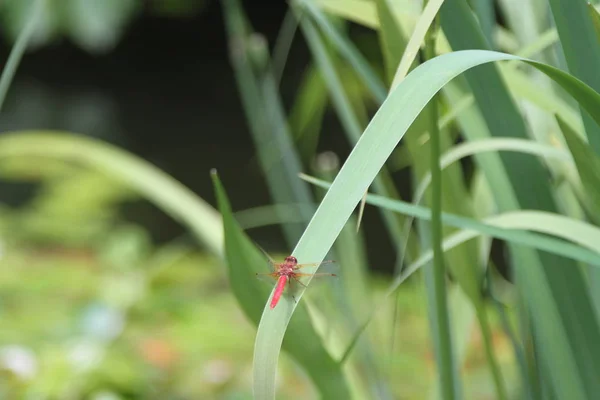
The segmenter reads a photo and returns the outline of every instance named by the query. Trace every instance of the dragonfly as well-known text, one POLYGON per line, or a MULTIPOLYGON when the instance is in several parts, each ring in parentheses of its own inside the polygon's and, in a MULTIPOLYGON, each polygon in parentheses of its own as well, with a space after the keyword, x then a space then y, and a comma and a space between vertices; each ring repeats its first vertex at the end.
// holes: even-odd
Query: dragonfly
POLYGON ((277 279, 275 291, 270 304, 270 308, 274 309, 278 303, 285 288, 286 283, 291 286, 292 280, 305 287, 307 286, 299 280, 300 277, 317 276, 330 276, 335 277, 338 275, 331 273, 302 273, 297 271, 308 266, 319 266, 325 264, 335 263, 335 260, 327 260, 320 263, 308 263, 298 264, 298 261, 296 257, 290 255, 281 263, 276 263, 269 259, 269 262, 273 269, 273 273, 257 273, 256 276, 268 276, 277 279))

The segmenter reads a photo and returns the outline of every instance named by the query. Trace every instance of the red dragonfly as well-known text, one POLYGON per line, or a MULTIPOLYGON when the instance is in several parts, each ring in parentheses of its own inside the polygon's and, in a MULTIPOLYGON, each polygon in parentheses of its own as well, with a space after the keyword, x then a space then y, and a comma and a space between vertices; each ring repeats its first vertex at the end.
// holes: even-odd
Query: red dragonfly
POLYGON ((277 279, 276 288, 270 305, 270 309, 274 309, 278 302, 284 290, 286 283, 291 284, 292 279, 304 287, 307 287, 297 278, 301 277, 312 276, 337 276, 336 274, 330 273, 316 273, 312 274, 308 273, 300 273, 296 271, 302 268, 312 266, 317 266, 325 264, 334 263, 335 261, 331 260, 327 260, 320 263, 311 263, 299 264, 295 256, 287 256, 283 263, 275 263, 269 259, 269 262, 273 268, 274 272, 270 273, 257 273, 257 275, 269 276, 277 279))

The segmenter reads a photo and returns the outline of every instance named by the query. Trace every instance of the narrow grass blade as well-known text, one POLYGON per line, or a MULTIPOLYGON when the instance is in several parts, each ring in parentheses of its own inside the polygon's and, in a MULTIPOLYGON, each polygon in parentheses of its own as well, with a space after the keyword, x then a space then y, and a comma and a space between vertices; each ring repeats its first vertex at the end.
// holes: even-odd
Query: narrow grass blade
POLYGON ((272 65, 273 80, 277 88, 279 86, 288 57, 291 46, 297 30, 298 24, 297 18, 294 12, 289 8, 285 16, 276 40, 273 51, 272 65))
MULTIPOLYGON (((320 37, 315 27, 310 20, 306 19, 301 22, 301 27, 310 49, 326 83, 334 106, 337 112, 338 116, 350 143, 355 143, 360 140, 362 128, 358 117, 354 111, 347 95, 343 88, 341 80, 335 69, 331 60, 328 55, 323 42, 320 37)), ((398 197, 387 170, 383 170, 378 178, 373 183, 374 187, 377 192, 390 197, 398 197)), ((401 235, 400 225, 402 221, 394 215, 385 211, 382 214, 387 229, 392 237, 393 243, 397 244, 401 242, 401 235)))
MULTIPOLYGON (((363 232, 354 231, 355 219, 352 215, 348 222, 342 230, 333 248, 336 254, 336 259, 343 268, 340 278, 345 296, 335 303, 335 314, 344 316, 346 321, 342 328, 344 333, 355 330, 359 321, 362 321, 372 307, 372 303, 368 289, 368 266, 363 232)), ((354 391, 355 395, 364 398, 391 399, 392 395, 376 355, 376 343, 381 343, 382 339, 377 331, 368 337, 364 337, 359 346, 356 355, 346 367, 348 379, 356 389, 354 391)), ((339 161, 336 155, 328 153, 321 153, 317 159, 316 171, 323 179, 332 180, 339 169, 339 161)), ((337 347, 339 351, 345 343, 338 342, 337 347)), ((322 197, 326 191, 320 188, 319 193, 322 197)))
POLYGON ((381 48, 384 60, 387 82, 392 83, 406 47, 406 42, 398 22, 392 12, 390 6, 389 0, 376 0, 375 3, 380 28, 378 34, 381 48))
POLYGON ((494 49, 497 46, 494 46, 494 38, 495 20, 496 22, 493 0, 475 0, 473 3, 473 7, 478 18, 481 29, 484 36, 490 48, 494 49))
MULTIPOLYGON (((592 219, 598 221, 600 213, 600 160, 591 147, 573 131, 557 116, 557 121, 562 131, 575 162, 578 171, 581 178, 583 190, 586 196, 584 200, 592 215, 592 219)), ((594 303, 599 316, 600 314, 600 294, 598 290, 600 289, 600 271, 592 270, 589 276, 590 294, 594 300, 594 303)))
MULTIPOLYGON (((385 87, 353 44, 346 40, 328 21, 325 15, 309 0, 301 0, 302 6, 307 9, 316 23, 335 46, 339 53, 353 66, 354 70, 372 94, 379 105, 387 95, 385 87)), ((357 140, 361 130, 356 117, 352 115, 351 109, 330 61, 322 50, 323 45, 311 25, 307 23, 304 30, 310 46, 324 76, 329 76, 327 80, 332 99, 347 133, 353 142, 357 140)), ((377 5, 379 17, 385 25, 380 31, 380 39, 383 45, 383 50, 387 71, 391 75, 396 70, 399 58, 404 48, 404 40, 394 17, 391 13, 386 0, 378 0, 377 5)), ((376 190, 390 195, 394 192, 390 177, 384 171, 382 175, 375 183, 376 190)), ((395 243, 399 243, 399 231, 396 227, 397 221, 384 214, 384 219, 395 243)), ((364 204, 361 204, 358 212, 357 231, 362 221, 364 204)))
MULTIPOLYGON (((501 79, 493 65, 487 65, 466 73, 465 77, 469 84, 478 105, 486 121, 488 128, 493 136, 509 136, 527 138, 525 126, 501 79)), ((453 49, 457 50, 463 48, 486 48, 486 42, 470 9, 465 0, 447 0, 441 8, 442 26, 453 49)), ((519 203, 523 203, 528 197, 527 193, 534 191, 539 193, 538 200, 544 204, 539 204, 534 208, 553 208, 547 184, 541 179, 543 172, 540 165, 537 161, 518 155, 506 154, 501 157, 506 168, 519 203), (523 174, 532 176, 523 180, 523 174)), ((501 204, 509 201, 499 193, 494 194, 504 209, 517 208, 517 204, 501 204)), ((521 204, 527 208, 535 205, 521 204)))
POLYGON ((329 99, 327 95, 327 89, 318 69, 314 65, 310 65, 306 69, 292 107, 289 118, 289 123, 301 158, 306 161, 314 160, 315 155, 321 130, 320 130, 329 99))
POLYGON ((562 99, 552 91, 545 87, 541 87, 531 80, 530 76, 509 65, 500 66, 501 73, 512 93, 518 98, 526 100, 530 102, 546 112, 559 115, 577 132, 583 137, 585 133, 584 127, 581 118, 580 112, 562 99))
MULTIPOLYGON (((264 303, 269 294, 269 289, 256 279, 256 273, 269 272, 267 260, 264 255, 241 230, 235 221, 232 214, 228 199, 216 172, 212 173, 216 195, 223 220, 225 254, 229 273, 229 279, 232 290, 244 312, 251 321, 258 324, 264 303)), ((288 339, 284 344, 284 349, 296 359, 310 377, 324 398, 349 398, 349 392, 339 364, 334 361, 322 345, 320 338, 313 327, 306 308, 302 305, 287 329, 288 339)))
POLYGON ((426 34, 444 1, 445 0, 429 0, 426 5, 415 27, 415 29, 406 47, 405 51, 399 64, 393 79, 392 88, 395 88, 405 77, 418 54, 419 49, 425 38, 426 34))
POLYGON ((2 71, 2 75, 0 77, 0 110, 2 110, 6 96, 15 74, 18 66, 23 55, 26 51, 29 41, 36 28, 37 21, 41 14, 46 0, 37 0, 32 3, 29 20, 19 35, 14 45, 11 50, 9 57, 2 71))
MULTIPOLYGON (((452 332, 453 347, 455 350, 458 368, 464 366, 469 349, 470 340, 475 320, 475 315, 473 305, 471 300, 461 288, 457 285, 451 285, 449 289, 449 313, 452 320, 451 326, 452 332)), ((436 380, 434 388, 430 391, 429 399, 439 399, 439 395, 433 396, 439 393, 439 388, 436 380)))
POLYGON ((583 185, 583 189, 588 197, 589 203, 588 205, 597 218, 597 214, 600 209, 600 160, 591 147, 578 135, 558 116, 557 121, 562 131, 570 151, 572 155, 583 185))
MULTIPOLYGON (((376 29, 380 28, 376 7, 374 2, 361 0, 312 0, 320 9, 329 14, 335 15, 356 23, 369 28, 376 29)), ((416 20, 421 9, 421 5, 417 2, 409 1, 400 2, 392 1, 389 4, 390 8, 393 13, 395 18, 400 22, 401 28, 405 28, 404 24, 408 23, 412 26, 416 20)), ((409 32, 405 30, 403 35, 408 36, 409 32)))
MULTIPOLYGON (((594 265, 600 268, 600 229, 590 224, 557 214, 539 211, 513 211, 486 218, 480 221, 448 213, 443 213, 442 218, 443 223, 463 230, 451 236, 452 240, 446 239, 444 248, 448 250, 480 235, 485 235, 517 244, 529 246, 533 248, 594 265), (564 240, 558 240, 546 236, 524 231, 532 231, 554 236, 564 240)), ((431 219, 431 212, 429 208, 387 198, 374 194, 368 194, 366 203, 427 221, 431 219)), ((331 188, 333 184, 303 174, 301 178, 320 187, 331 188)), ((430 261, 432 256, 430 250, 427 256, 421 255, 418 262, 419 267, 430 261)))
POLYGON ((335 47, 350 64, 363 81, 373 95, 377 102, 381 103, 387 97, 387 91, 378 76, 374 74, 367 61, 358 51, 354 45, 337 31, 327 19, 327 18, 312 2, 312 0, 297 0, 301 6, 300 9, 305 10, 311 17, 327 35, 335 47))
MULTIPOLYGON (((570 72, 595 90, 600 92, 600 76, 598 72, 600 68, 600 43, 594 29, 594 24, 584 1, 558 0, 549 0, 549 2, 556 27, 568 67, 570 72)), ((590 118, 589 114, 582 110, 584 123, 589 142, 596 154, 600 154, 600 126, 590 118)))
POLYGON ((260 206, 236 212, 234 215, 237 222, 243 230, 273 225, 277 225, 285 223, 300 223, 304 221, 299 209, 307 206, 297 203, 295 204, 279 204, 260 206))
MULTIPOLYGON (((568 152, 548 145, 544 145, 527 139, 507 138, 492 138, 488 139, 478 140, 463 143, 456 146, 445 153, 440 158, 440 166, 443 169, 464 158, 469 156, 478 155, 486 152, 509 151, 524 153, 533 155, 573 165, 573 159, 568 152)), ((431 174, 427 173, 416 187, 412 203, 419 204, 427 188, 431 182, 431 174)))
MULTIPOLYGON (((434 351, 437 362, 437 371, 440 387, 440 392, 443 398, 450 400, 462 397, 459 370, 457 366, 450 325, 450 317, 447 301, 446 262, 442 245, 443 235, 442 212, 442 171, 438 162, 441 152, 441 135, 438 122, 439 115, 438 108, 439 95, 435 94, 427 106, 429 143, 430 168, 432 180, 430 197, 431 211, 431 222, 426 239, 425 229, 421 231, 422 242, 425 246, 429 241, 433 252, 432 263, 426 266, 424 276, 429 309, 430 330, 433 340, 434 351)), ((435 44, 439 26, 439 20, 433 25, 433 19, 437 12, 433 14, 425 36, 424 60, 429 60, 435 57, 435 44)), ((464 274, 462 270, 457 275, 463 286, 469 285, 466 280, 477 285, 477 274, 471 270, 464 274)), ((474 267, 474 263, 468 263, 462 264, 474 267)), ((471 292, 467 286, 466 291, 470 296, 471 292)), ((428 6, 434 2, 428 1, 428 6)), ((504 399, 501 395, 499 400, 504 399)), ((412 39, 417 35, 413 34, 412 39)))
MULTIPOLYGON (((311 193, 305 185, 299 185, 297 179, 293 179, 301 169, 301 164, 292 142, 284 110, 277 89, 277 84, 271 73, 267 44, 261 37, 249 31, 247 21, 239 1, 235 0, 223 0, 224 16, 230 41, 230 58, 235 74, 245 112, 263 171, 268 182, 271 195, 275 202, 283 204, 298 202, 311 206, 313 201, 311 193), (269 144, 274 143, 273 149, 269 144)), ((303 224, 283 224, 283 230, 290 247, 299 237, 303 228, 303 224)), ((299 210, 307 222, 311 213, 305 207, 299 210)))
MULTIPOLYGON (((487 319, 483 305, 480 287, 481 275, 475 267, 477 265, 473 243, 447 253, 444 257, 461 287, 469 297, 473 305, 478 312, 480 322, 485 328, 487 319)), ((415 56, 443 1, 428 1, 417 23, 394 79, 393 87, 403 79, 414 56, 415 56)), ((465 200, 468 196, 462 180, 463 175, 460 166, 454 166, 451 170, 445 171, 441 180, 444 182, 443 207, 446 211, 469 215, 471 209, 465 200)), ((408 137, 408 145, 414 160, 413 170, 415 179, 419 180, 427 167, 426 159, 427 147, 433 150, 439 134, 437 127, 437 116, 433 115, 429 120, 434 120, 436 125, 427 126, 429 139, 425 144, 415 143, 414 138, 408 137)), ((429 299, 429 315, 439 317, 448 313, 439 309, 441 305, 434 306, 434 301, 439 300, 439 269, 438 265, 437 274, 433 274, 431 268, 426 268, 425 273, 427 292, 429 299), (436 286, 438 290, 432 290, 432 286, 436 286)), ((440 354, 440 349, 447 348, 449 334, 443 328, 443 323, 430 318, 432 326, 431 333, 436 344, 436 352, 440 354)), ((448 375, 452 373, 456 397, 461 398, 460 382, 454 363, 438 362, 438 368, 448 375)), ((497 364, 492 353, 488 352, 489 360, 495 379, 498 398, 504 398, 504 387, 497 364)), ((430 233, 424 233, 426 228, 421 225, 419 230, 423 244, 429 243, 428 237, 430 233)), ((410 234, 410 226, 413 222, 409 219, 406 223, 403 236, 408 238, 410 234)), ((433 185, 431 196, 432 206, 435 211, 435 200, 440 198, 433 195, 439 188, 433 185)), ((433 246, 440 240, 435 238, 436 224, 432 223, 431 233, 433 246)), ((435 42, 430 40, 426 48, 426 52, 432 53, 435 42)), ((445 132, 442 137, 444 149, 450 145, 445 132)), ((435 162, 437 167, 438 154, 432 154, 429 163, 435 162)), ((445 399, 450 397, 450 390, 446 389, 445 399)), ((445 234, 450 232, 448 227, 443 228, 445 234)), ((427 169, 429 175, 431 169, 427 169)), ((486 343, 488 338, 484 336, 486 343)))
POLYGON ((587 3, 588 12, 591 18, 596 36, 600 42, 600 14, 597 10, 591 3, 587 3))
MULTIPOLYGON (((540 212, 522 211, 516 211, 487 218, 483 223, 448 214, 445 215, 444 222, 455 226, 468 227, 444 239, 444 249, 447 251, 482 234, 489 235, 495 238, 529 246, 580 261, 592 264, 596 269, 600 268, 600 251, 597 241, 580 239, 577 229, 583 228, 586 233, 592 233, 593 237, 598 239, 600 232, 596 227, 559 215, 540 212), (560 240, 551 239, 546 236, 528 233, 523 231, 535 231, 552 234, 577 244, 574 245, 560 240), (559 248, 550 249, 558 244, 559 248), (558 226, 551 226, 557 223, 562 224, 558 226)), ((403 204, 395 203, 392 207, 398 211, 426 219, 430 218, 430 211, 426 209, 417 209, 407 203, 403 204)), ((429 249, 407 269, 402 281, 422 266, 431 261, 433 254, 429 249)), ((380 205, 384 202, 379 199, 369 199, 380 205)), ((393 285, 389 290, 394 290, 398 286, 393 285)))
POLYGON ((541 34, 532 42, 526 45, 516 52, 515 55, 528 58, 533 58, 538 55, 545 50, 555 44, 558 40, 558 34, 556 29, 552 28, 547 30, 541 34))

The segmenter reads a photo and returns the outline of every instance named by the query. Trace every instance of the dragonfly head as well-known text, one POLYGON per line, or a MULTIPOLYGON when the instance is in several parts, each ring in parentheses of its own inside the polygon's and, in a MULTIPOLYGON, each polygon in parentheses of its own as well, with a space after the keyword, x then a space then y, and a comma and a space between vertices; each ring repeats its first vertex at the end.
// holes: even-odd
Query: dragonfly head
POLYGON ((288 263, 292 263, 290 264, 296 265, 298 261, 297 261, 296 257, 293 256, 289 256, 285 258, 285 262, 288 263))

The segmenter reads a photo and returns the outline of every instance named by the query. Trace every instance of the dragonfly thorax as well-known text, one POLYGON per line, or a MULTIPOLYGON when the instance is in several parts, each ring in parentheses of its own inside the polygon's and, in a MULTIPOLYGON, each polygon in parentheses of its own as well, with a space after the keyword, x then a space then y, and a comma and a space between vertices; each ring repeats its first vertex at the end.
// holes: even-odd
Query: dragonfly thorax
POLYGON ((284 263, 280 265, 278 272, 280 276, 287 276, 293 273, 294 271, 295 264, 285 263, 284 263))

